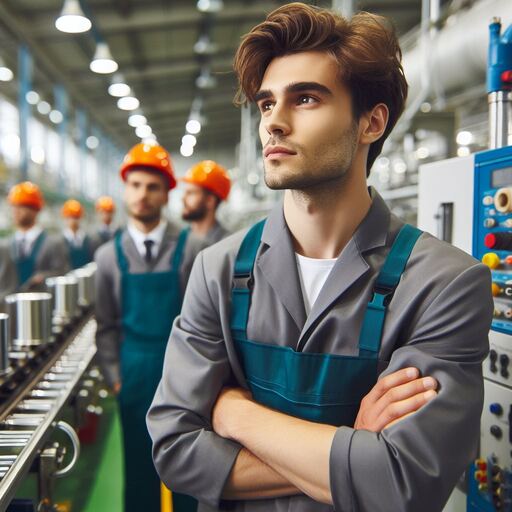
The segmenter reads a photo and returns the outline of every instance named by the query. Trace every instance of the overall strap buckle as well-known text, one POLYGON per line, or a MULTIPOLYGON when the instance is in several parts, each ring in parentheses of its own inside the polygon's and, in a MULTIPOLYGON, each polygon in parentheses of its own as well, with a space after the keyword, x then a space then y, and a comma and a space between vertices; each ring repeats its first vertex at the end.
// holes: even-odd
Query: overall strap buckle
POLYGON ((233 280, 232 287, 234 289, 242 289, 250 290, 253 285, 253 278, 252 273, 242 274, 237 274, 233 276, 233 280))

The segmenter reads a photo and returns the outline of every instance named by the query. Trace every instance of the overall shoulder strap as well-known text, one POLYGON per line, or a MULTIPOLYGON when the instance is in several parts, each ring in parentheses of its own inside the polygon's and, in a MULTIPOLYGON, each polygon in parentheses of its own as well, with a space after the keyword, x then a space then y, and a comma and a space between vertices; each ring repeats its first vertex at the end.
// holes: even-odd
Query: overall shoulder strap
POLYGON ((190 232, 190 228, 185 228, 179 234, 175 250, 171 256, 171 269, 178 272, 182 262, 186 244, 190 232))
POLYGON ((232 300, 230 325, 234 338, 246 339, 246 331, 251 299, 251 293, 253 269, 257 253, 260 245, 262 232, 266 221, 266 219, 254 225, 248 232, 242 242, 235 261, 231 296, 232 300))
POLYGON ((406 223, 398 234, 392 246, 374 285, 372 300, 368 303, 361 330, 359 342, 359 355, 377 358, 380 348, 382 335, 388 303, 399 283, 413 249, 422 231, 406 223))

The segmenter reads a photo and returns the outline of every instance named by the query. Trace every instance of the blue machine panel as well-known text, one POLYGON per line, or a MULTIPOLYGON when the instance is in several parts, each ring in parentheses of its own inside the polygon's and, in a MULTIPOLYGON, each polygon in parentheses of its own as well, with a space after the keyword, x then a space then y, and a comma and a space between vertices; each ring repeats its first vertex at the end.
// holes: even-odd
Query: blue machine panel
POLYGON ((493 282, 493 293, 495 297, 495 314, 491 329, 508 334, 512 334, 512 146, 508 146, 475 154, 475 185, 473 255, 478 259, 482 260, 491 267, 493 282))

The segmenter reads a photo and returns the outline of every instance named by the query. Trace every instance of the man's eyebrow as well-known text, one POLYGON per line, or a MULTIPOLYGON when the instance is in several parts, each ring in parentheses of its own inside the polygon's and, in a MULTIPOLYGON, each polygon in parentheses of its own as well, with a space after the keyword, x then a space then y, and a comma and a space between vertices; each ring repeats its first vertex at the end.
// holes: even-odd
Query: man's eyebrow
MULTIPOLYGON (((293 93, 311 91, 315 91, 322 94, 326 95, 331 96, 333 95, 332 91, 327 87, 317 82, 298 82, 289 84, 285 88, 285 93, 293 93)), ((254 97, 254 102, 258 102, 264 99, 267 99, 273 96, 272 91, 268 89, 264 89, 257 92, 254 97)))

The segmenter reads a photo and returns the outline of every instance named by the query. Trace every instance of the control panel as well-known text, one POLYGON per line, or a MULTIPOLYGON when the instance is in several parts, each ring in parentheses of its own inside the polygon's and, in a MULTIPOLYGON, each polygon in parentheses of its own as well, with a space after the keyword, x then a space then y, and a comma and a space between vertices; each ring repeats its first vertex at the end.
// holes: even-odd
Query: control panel
MULTIPOLYGON (((490 268, 493 280, 492 287, 495 307, 492 327, 495 331, 510 335, 512 331, 512 146, 475 154, 475 198, 473 226, 473 254, 490 268)), ((508 358, 508 354, 503 354, 503 358, 508 358)), ((498 367, 500 362, 498 357, 498 367)))

